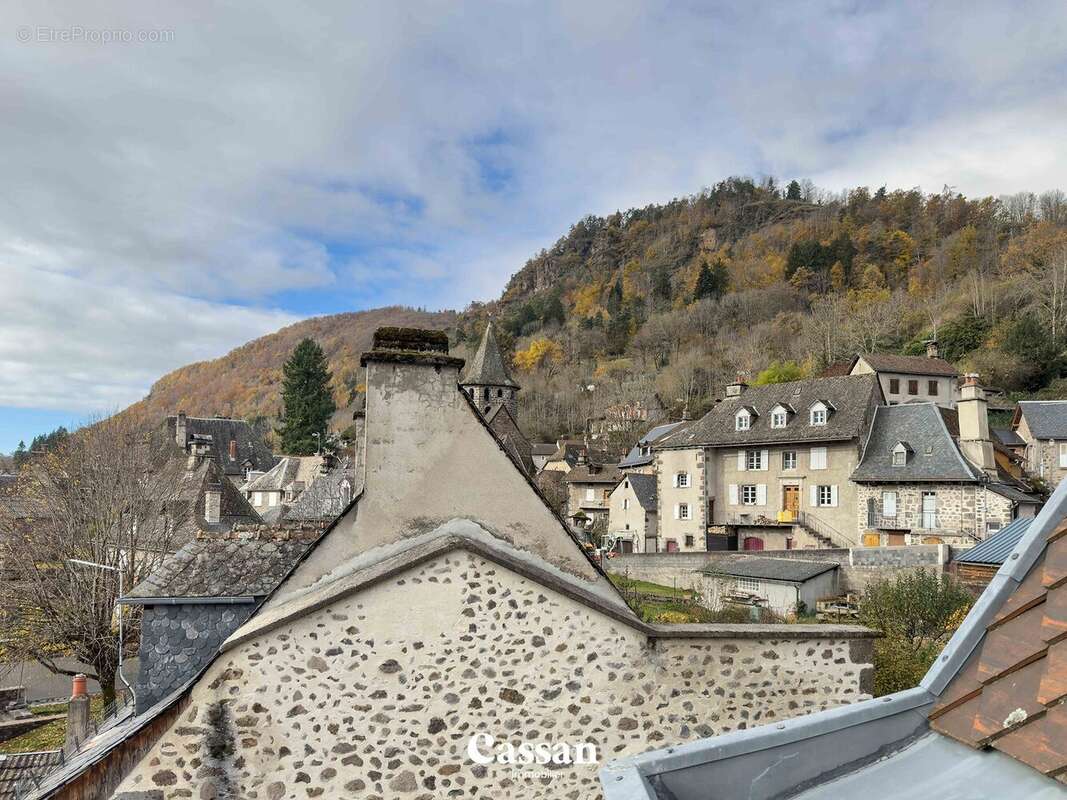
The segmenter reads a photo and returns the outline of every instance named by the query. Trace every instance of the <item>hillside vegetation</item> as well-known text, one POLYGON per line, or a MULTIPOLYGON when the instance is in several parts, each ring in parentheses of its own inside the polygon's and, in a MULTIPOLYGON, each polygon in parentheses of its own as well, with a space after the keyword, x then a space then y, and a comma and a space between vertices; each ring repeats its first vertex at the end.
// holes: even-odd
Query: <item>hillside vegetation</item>
POLYGON ((448 330, 460 355, 469 355, 490 315, 498 320, 504 345, 513 349, 524 426, 536 440, 576 431, 613 404, 657 397, 676 415, 687 405, 694 415, 710 407, 725 382, 741 372, 757 383, 814 375, 828 365, 859 351, 923 352, 923 339, 937 337, 944 355, 964 370, 980 372, 984 382, 1018 396, 1067 397, 1063 355, 1067 325, 1067 199, 1061 191, 972 200, 946 188, 941 193, 861 188, 833 196, 809 185, 732 178, 694 196, 580 221, 550 249, 535 255, 512 277, 499 301, 473 304, 461 313, 392 308, 314 318, 254 341, 217 360, 184 367, 162 378, 132 412, 157 417, 181 408, 192 414, 222 413, 249 418, 278 414, 281 364, 302 337, 316 338, 329 358, 337 407, 348 407, 362 390, 358 358, 379 325, 409 325, 448 330))

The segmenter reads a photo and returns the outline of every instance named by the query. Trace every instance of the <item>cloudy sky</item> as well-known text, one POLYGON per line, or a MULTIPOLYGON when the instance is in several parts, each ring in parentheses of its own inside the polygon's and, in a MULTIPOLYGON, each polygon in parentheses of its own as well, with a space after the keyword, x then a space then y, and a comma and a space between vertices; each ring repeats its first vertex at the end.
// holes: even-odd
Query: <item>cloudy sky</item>
POLYGON ((809 178, 829 190, 860 185, 940 189, 946 183, 970 195, 1067 187, 1067 3, 688 3, 568 2, 536 4, 379 3, 171 3, 78 1, 7 3, 0 27, 0 176, 0 452, 42 430, 132 402, 160 375, 181 364, 213 356, 301 317, 397 302, 440 309, 494 296, 528 256, 555 240, 576 218, 689 194, 732 174, 809 178))

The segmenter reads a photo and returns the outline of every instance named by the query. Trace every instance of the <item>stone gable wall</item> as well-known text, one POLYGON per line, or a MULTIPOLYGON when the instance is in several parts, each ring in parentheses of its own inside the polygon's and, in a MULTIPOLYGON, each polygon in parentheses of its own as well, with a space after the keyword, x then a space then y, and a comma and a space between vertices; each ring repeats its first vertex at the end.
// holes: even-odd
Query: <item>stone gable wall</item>
POLYGON ((897 515, 901 526, 916 534, 942 537, 952 543, 962 536, 974 536, 981 540, 992 532, 988 527, 990 522, 998 523, 1000 528, 1012 522, 1012 501, 978 484, 870 484, 857 486, 857 523, 861 531, 868 529, 868 500, 874 500, 875 515, 882 516, 882 492, 896 491, 897 515), (922 494, 927 491, 935 491, 937 496, 937 528, 930 530, 920 529, 921 520, 922 494))
POLYGON ((610 759, 863 700, 870 675, 871 639, 843 638, 839 629, 792 640, 774 637, 774 630, 753 628, 754 638, 650 638, 644 634, 479 556, 453 551, 224 652, 198 682, 182 715, 123 782, 120 792, 161 790, 164 798, 243 796, 271 800, 314 797, 411 798, 469 797, 579 799, 602 796, 596 770, 610 759), (466 750, 471 735, 488 732, 497 742, 594 743, 598 764, 533 766, 473 763, 466 750))

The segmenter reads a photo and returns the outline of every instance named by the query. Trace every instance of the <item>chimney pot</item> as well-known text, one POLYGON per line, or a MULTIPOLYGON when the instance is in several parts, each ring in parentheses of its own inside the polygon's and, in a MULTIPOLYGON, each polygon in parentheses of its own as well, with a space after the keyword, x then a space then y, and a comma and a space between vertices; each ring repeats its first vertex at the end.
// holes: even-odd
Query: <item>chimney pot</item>
POLYGON ((234 438, 229 441, 229 459, 234 462, 237 458, 237 442, 234 438))
POLYGON ((73 754, 90 735, 90 700, 87 690, 87 680, 85 674, 77 674, 72 681, 72 695, 68 704, 67 727, 64 748, 65 755, 73 754))
POLYGON ((87 695, 87 675, 79 673, 72 678, 72 698, 75 698, 87 695))

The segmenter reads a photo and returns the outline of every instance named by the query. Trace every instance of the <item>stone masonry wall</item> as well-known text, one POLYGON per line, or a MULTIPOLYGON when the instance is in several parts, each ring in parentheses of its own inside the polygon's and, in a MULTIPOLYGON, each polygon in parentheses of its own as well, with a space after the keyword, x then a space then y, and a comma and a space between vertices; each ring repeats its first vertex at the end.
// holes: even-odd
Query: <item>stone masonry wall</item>
POLYGON ((141 628, 141 641, 139 649, 139 671, 136 687, 137 712, 141 713, 169 694, 198 671, 218 650, 223 641, 246 620, 254 608, 254 604, 188 604, 149 606, 145 608, 141 628))
POLYGON ((700 588, 701 582, 698 571, 713 567, 715 563, 725 558, 746 557, 770 557, 833 562, 840 565, 840 591, 862 591, 873 580, 889 577, 902 571, 922 568, 943 571, 951 556, 952 549, 946 545, 913 545, 904 546, 839 549, 759 551, 754 552, 732 551, 692 554, 680 553, 630 554, 613 557, 605 566, 611 572, 639 580, 681 588, 700 588))
POLYGON ((896 491, 896 517, 902 529, 909 529, 915 534, 954 539, 962 535, 984 538, 989 534, 989 522, 998 523, 1001 528, 1012 521, 1012 501, 978 484, 892 484, 888 485, 857 485, 857 523, 861 531, 868 529, 868 501, 873 499, 875 515, 881 517, 883 513, 882 496, 884 491, 896 491), (928 530, 922 528, 922 493, 934 491, 937 499, 936 528, 928 530))
POLYGON ((353 796, 367 799, 463 797, 581 799, 601 797, 597 771, 609 759, 862 700, 871 676, 871 638, 850 638, 839 628, 780 635, 782 629, 752 626, 746 637, 720 631, 712 638, 654 638, 478 556, 457 549, 224 652, 199 681, 180 720, 162 736, 119 788, 123 794, 159 790, 165 798, 253 796, 262 800, 353 796), (472 734, 487 732, 496 742, 594 743, 598 764, 475 764, 466 751, 472 734))

